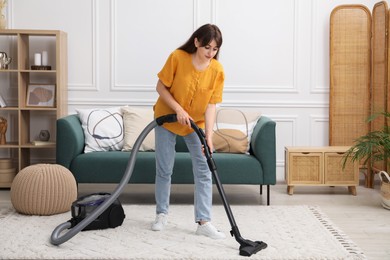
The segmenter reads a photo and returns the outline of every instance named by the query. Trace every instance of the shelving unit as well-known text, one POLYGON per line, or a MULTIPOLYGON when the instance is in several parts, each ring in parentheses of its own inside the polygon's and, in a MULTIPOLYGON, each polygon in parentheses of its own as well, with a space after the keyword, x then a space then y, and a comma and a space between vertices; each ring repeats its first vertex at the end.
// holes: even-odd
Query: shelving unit
MULTIPOLYGON (((6 101, 7 106, 0 108, 0 116, 6 118, 8 124, 6 144, 0 146, 0 158, 7 157, 11 159, 17 172, 32 163, 31 160, 32 155, 40 151, 49 149, 52 155, 55 151, 55 144, 37 146, 32 144, 38 134, 36 128, 43 122, 50 127, 55 134, 55 120, 68 114, 67 113, 67 33, 57 30, 18 30, 9 29, 0 31, 0 39, 1 47, 5 46, 12 60, 8 69, 0 70, 0 93, 6 101), (54 92, 51 97, 52 105, 37 103, 33 105, 27 103, 28 87, 33 84, 38 84, 44 87, 38 90, 45 89, 47 85, 53 86, 54 92), (34 63, 34 52, 48 51, 50 70, 32 70, 31 67, 34 63)), ((10 187, 12 182, 0 182, 0 187, 10 187)), ((53 136, 49 141, 55 141, 53 136)))

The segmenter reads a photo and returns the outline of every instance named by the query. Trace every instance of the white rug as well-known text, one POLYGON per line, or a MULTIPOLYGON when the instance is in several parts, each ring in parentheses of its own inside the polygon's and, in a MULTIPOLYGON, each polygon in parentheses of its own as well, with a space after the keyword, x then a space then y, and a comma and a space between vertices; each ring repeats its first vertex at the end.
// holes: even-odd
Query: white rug
MULTIPOLYGON (((239 255, 239 244, 230 235, 230 225, 222 206, 213 206, 213 224, 226 233, 227 238, 223 240, 215 240, 195 235, 196 225, 193 220, 193 206, 187 205, 172 205, 170 210, 169 223, 166 229, 160 232, 154 232, 150 230, 151 223, 154 219, 155 206, 151 205, 124 205, 126 218, 122 226, 115 229, 81 232, 70 240, 59 246, 52 246, 49 241, 53 229, 58 225, 70 219, 70 212, 51 216, 27 216, 18 214, 11 208, 1 208, 0 213, 0 259, 7 259, 222 259, 248 259, 239 255)), ((267 243, 268 247, 251 256, 250 259, 365 259, 364 255, 347 236, 334 226, 318 207, 304 206, 231 206, 234 216, 242 236, 246 239, 263 241, 267 243)))

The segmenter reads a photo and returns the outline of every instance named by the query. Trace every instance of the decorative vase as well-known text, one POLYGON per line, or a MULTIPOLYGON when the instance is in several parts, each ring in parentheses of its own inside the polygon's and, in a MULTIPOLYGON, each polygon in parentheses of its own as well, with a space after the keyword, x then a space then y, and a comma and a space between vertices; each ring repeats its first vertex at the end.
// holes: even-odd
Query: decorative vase
POLYGON ((382 206, 387 209, 390 209, 390 177, 387 172, 383 171, 379 172, 379 177, 381 181, 381 192, 382 202, 382 206))
POLYGON ((4 12, 3 12, 6 7, 7 3, 7 0, 0 0, 0 29, 6 29, 7 25, 6 16, 5 18, 4 12))
POLYGON ((7 22, 5 16, 2 14, 0 14, 0 29, 6 29, 7 25, 7 22))

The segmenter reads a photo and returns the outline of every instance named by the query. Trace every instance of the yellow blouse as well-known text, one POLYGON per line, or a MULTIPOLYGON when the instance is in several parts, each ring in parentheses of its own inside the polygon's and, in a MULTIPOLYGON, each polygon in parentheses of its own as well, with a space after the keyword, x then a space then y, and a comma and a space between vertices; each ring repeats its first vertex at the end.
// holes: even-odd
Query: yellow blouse
MULTIPOLYGON (((224 83, 224 73, 222 65, 216 60, 212 59, 207 69, 200 71, 196 70, 192 63, 192 55, 182 50, 175 50, 168 58, 163 68, 158 74, 159 79, 167 87, 174 98, 194 120, 199 127, 204 128, 205 124, 204 115, 208 104, 214 104, 222 102, 222 95, 224 83)), ((159 97, 154 107, 155 118, 163 115, 176 113, 159 97)), ((192 132, 193 130, 176 122, 177 123, 169 123, 162 125, 167 129, 172 132, 179 135, 184 136, 192 132)))

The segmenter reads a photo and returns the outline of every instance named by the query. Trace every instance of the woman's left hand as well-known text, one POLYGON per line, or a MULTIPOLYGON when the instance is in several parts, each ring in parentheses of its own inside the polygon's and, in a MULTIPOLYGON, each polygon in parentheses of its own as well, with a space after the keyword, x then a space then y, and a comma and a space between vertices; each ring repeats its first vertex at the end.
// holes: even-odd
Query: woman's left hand
POLYGON ((213 153, 214 148, 213 147, 212 136, 208 137, 206 137, 206 141, 208 146, 210 149, 210 153, 213 153))
MULTIPOLYGON (((210 154, 214 153, 213 152, 213 148, 212 137, 206 137, 206 142, 209 148, 210 154)), ((205 153, 204 146, 202 146, 202 151, 204 155, 205 153)))

